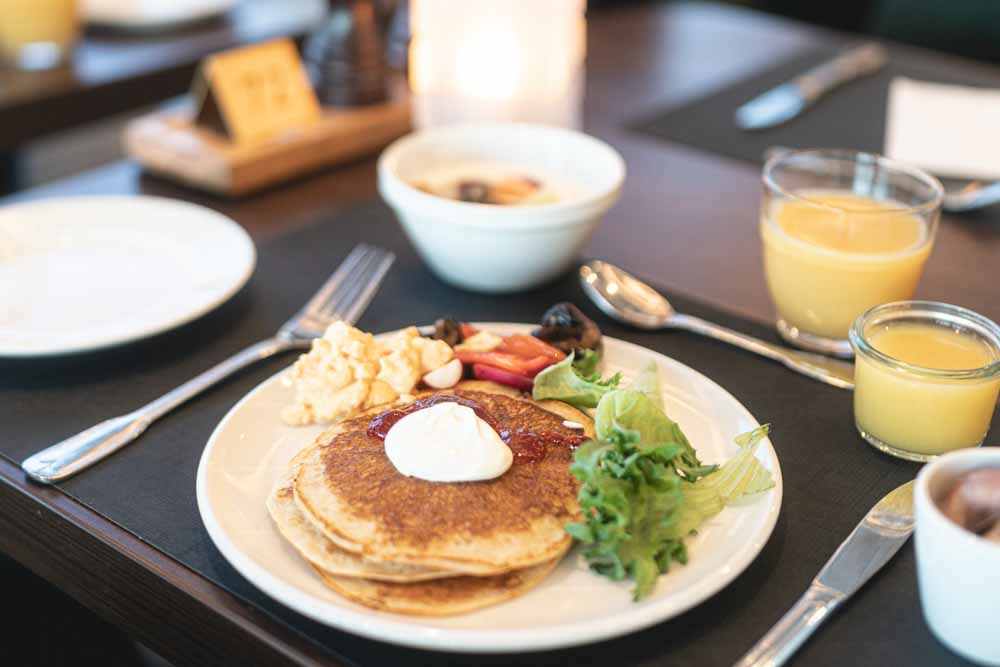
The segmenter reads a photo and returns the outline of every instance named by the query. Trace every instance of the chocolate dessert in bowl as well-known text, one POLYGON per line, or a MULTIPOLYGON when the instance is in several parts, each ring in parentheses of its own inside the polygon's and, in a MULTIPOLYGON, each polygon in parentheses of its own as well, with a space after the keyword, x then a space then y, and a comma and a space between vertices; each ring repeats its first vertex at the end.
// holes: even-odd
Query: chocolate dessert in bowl
POLYGON ((918 475, 915 490, 915 542, 921 603, 928 624, 936 636, 952 650, 972 660, 986 664, 1000 665, 1000 640, 997 633, 996 616, 1000 603, 1000 447, 984 447, 957 451, 941 456, 925 466, 918 475))

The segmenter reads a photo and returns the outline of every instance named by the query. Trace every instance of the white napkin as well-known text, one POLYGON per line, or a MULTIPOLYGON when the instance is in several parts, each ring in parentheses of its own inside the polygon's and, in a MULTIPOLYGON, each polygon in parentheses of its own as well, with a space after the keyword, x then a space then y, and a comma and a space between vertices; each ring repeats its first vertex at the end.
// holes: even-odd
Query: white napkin
POLYGON ((938 176, 987 180, 1000 179, 1000 90, 933 83, 897 77, 890 83, 886 130, 886 154, 891 157, 926 169, 938 176))

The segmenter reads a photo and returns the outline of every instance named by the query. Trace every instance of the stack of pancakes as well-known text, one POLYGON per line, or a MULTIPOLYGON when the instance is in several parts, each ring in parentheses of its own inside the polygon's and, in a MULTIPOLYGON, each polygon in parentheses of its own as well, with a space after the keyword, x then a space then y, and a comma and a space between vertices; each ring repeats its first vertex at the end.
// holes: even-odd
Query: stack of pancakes
MULTIPOLYGON (((266 502, 280 533, 315 569, 326 585, 349 599, 374 608, 406 614, 435 615, 458 614, 507 600, 532 588, 552 570, 572 544, 564 524, 579 519, 578 483, 568 471, 573 452, 565 446, 550 446, 541 462, 517 462, 499 478, 485 481, 453 483, 431 482, 401 475, 385 455, 382 441, 367 435, 367 428, 377 409, 331 427, 293 459, 266 502)), ((491 383, 469 381, 445 392, 470 398, 483 405, 501 427, 579 435, 581 431, 568 428, 562 421, 571 420, 584 425, 586 435, 593 435, 589 418, 566 404, 554 401, 536 402, 522 398, 519 392, 491 383)))

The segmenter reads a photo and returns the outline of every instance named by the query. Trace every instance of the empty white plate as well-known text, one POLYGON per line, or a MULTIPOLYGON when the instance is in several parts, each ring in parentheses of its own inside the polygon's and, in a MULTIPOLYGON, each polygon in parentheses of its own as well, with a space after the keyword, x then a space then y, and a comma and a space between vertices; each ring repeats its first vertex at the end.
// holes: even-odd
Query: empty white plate
POLYGON ((236 5, 237 0, 83 0, 81 4, 81 14, 87 22, 104 26, 134 30, 150 30, 167 29, 202 20, 224 13, 236 5))
POLYGON ((21 357, 80 352, 142 338, 187 323, 227 300, 245 284, 255 267, 256 248, 244 230, 231 219, 203 207, 169 199, 135 196, 131 197, 84 197, 44 200, 0 208, 0 356, 21 357))
MULTIPOLYGON (((591 642, 633 632, 678 615, 724 588, 753 561, 774 529, 781 505, 782 481, 777 457, 769 440, 762 441, 756 454, 775 479, 775 488, 721 511, 688 540, 689 561, 686 566, 675 565, 660 579, 653 593, 638 603, 631 601, 630 582, 614 582, 591 573, 575 548, 538 587, 513 600, 467 614, 441 618, 399 615, 364 607, 343 598, 325 586, 313 569, 282 539, 265 509, 266 495, 293 455, 323 432, 323 426, 289 427, 280 419, 280 409, 291 401, 293 389, 283 384, 279 374, 262 383, 233 407, 214 431, 200 461, 197 479, 197 502, 209 536, 227 560, 259 589, 291 608, 322 623, 371 638, 410 646, 457 652, 510 652, 557 648, 591 642)), ((605 337, 605 371, 621 371, 627 381, 652 360, 660 370, 666 412, 679 423, 705 463, 720 463, 739 451, 731 439, 759 424, 737 400, 717 384, 687 366, 655 352, 621 340, 605 337)), ((479 327, 499 333, 529 333, 533 326, 506 324, 483 324, 479 327)))

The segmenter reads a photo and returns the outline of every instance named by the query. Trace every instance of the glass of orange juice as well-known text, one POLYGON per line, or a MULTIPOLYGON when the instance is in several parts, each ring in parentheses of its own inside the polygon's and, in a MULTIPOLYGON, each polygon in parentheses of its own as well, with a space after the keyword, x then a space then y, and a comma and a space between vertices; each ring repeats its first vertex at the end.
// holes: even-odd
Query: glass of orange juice
POLYGON ((965 308, 930 301, 904 301, 880 305, 861 315, 851 327, 850 341, 855 353, 855 382, 854 409, 856 428, 865 440, 881 451, 910 460, 925 461, 952 450, 980 446, 988 432, 1000 391, 1000 327, 989 319, 965 308))
POLYGON ((796 345, 814 351, 848 357, 853 354, 847 336, 852 323, 862 313, 881 303, 911 299, 931 251, 938 223, 943 192, 940 181, 922 171, 874 154, 844 150, 787 151, 768 160, 763 169, 764 192, 759 220, 767 284, 779 317, 777 327, 782 337, 796 345))
POLYGON ((22 69, 35 70, 47 69, 65 62, 79 36, 80 26, 78 0, 0 0, 0 59, 22 69))

